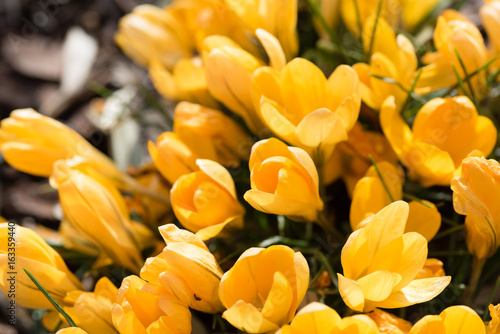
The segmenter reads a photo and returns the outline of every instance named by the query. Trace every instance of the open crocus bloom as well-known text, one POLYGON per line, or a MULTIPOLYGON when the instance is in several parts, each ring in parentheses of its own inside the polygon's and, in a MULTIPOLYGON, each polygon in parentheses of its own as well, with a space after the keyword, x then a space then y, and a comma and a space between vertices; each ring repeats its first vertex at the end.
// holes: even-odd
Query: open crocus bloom
POLYGON ((198 159, 197 164, 201 170, 180 177, 173 186, 171 192, 172 207, 176 216, 185 228, 196 233, 199 238, 206 240, 217 235, 225 228, 241 228, 243 225, 243 217, 245 210, 238 201, 233 180, 230 173, 223 167, 215 162, 210 160, 198 159))
POLYGON ((289 325, 285 325, 275 334, 340 334, 344 333, 355 334, 378 334, 379 331, 375 322, 366 315, 357 315, 341 318, 335 310, 321 303, 315 302, 309 304, 300 310, 289 325))
POLYGON ((219 296, 222 303, 227 309, 223 314, 224 318, 234 326, 248 333, 262 333, 275 331, 292 319, 298 306, 304 297, 308 287, 309 279, 309 267, 303 255, 299 252, 295 252, 288 246, 276 245, 268 248, 251 248, 243 253, 232 268, 223 275, 219 288, 219 296))
POLYGON ((361 312, 368 312, 377 307, 384 308, 397 308, 404 307, 430 300, 439 294, 448 285, 451 280, 450 276, 415 279, 426 262, 427 256, 427 240, 421 235, 415 232, 404 233, 409 211, 408 203, 398 201, 389 205, 374 215, 366 226, 352 233, 346 243, 342 251, 341 260, 344 271, 344 275, 338 273, 340 294, 347 306, 354 310, 361 312))
POLYGON ((417 67, 418 63, 413 45, 404 35, 400 34, 396 36, 394 32, 387 22, 380 17, 375 27, 375 18, 371 18, 364 27, 364 36, 371 36, 372 32, 375 31, 372 44, 370 38, 363 39, 364 45, 364 49, 366 53, 372 52, 370 58, 370 64, 358 63, 353 65, 353 69, 358 73, 361 83, 361 92, 363 101, 372 109, 379 110, 385 98, 391 95, 395 97, 396 104, 400 109, 409 94, 403 88, 410 90, 413 80, 414 73, 417 67), (402 87, 394 83, 387 82, 377 77, 392 79, 399 83, 402 87))
POLYGON ((429 315, 424 317, 413 326, 409 333, 410 334, 433 334, 437 333, 444 334, 468 334, 472 333, 479 334, 485 334, 486 332, 484 323, 474 310, 466 306, 450 306, 438 315, 429 315))
POLYGON ((361 99, 360 88, 358 76, 351 67, 344 65, 339 66, 327 79, 317 66, 305 59, 296 58, 284 66, 280 72, 270 67, 261 67, 254 72, 252 86, 252 93, 256 111, 266 126, 278 137, 294 146, 300 147, 309 153, 317 163, 325 162, 331 154, 335 145, 339 142, 346 140, 348 131, 353 127, 358 117, 361 99))
POLYGON ((412 129, 408 126, 400 115, 394 101, 394 96, 386 99, 381 109, 380 116, 382 130, 402 163, 409 169, 410 178, 419 180, 424 186, 441 185, 449 185, 452 178, 460 174, 462 160, 469 156, 488 156, 496 145, 497 131, 491 120, 484 116, 479 115, 473 103, 466 96, 459 96, 451 98, 439 98, 433 99, 425 104, 416 115, 412 129))

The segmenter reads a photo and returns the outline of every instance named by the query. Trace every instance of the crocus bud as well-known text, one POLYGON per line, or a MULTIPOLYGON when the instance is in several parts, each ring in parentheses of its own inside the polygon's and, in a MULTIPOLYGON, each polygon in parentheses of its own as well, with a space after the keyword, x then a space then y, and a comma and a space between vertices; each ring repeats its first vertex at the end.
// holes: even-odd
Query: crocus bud
POLYGON ((322 303, 317 302, 313 302, 302 308, 295 316, 289 325, 285 325, 275 334, 312 334, 335 333, 341 333, 348 329, 348 333, 379 334, 379 331, 375 322, 366 315, 362 314, 341 318, 335 310, 322 303))
POLYGON ((99 248, 103 256, 109 257, 113 262, 137 273, 143 262, 139 249, 139 240, 135 239, 132 224, 127 215, 126 206, 118 190, 104 179, 96 179, 71 166, 71 161, 59 160, 54 166, 54 171, 50 179, 51 185, 58 190, 60 201, 64 215, 70 224, 86 239, 99 248))
POLYGON ((217 163, 209 160, 198 159, 196 164, 200 167, 200 171, 181 176, 172 187, 171 194, 172 207, 176 216, 184 227, 193 232, 202 240, 206 240, 217 235, 225 228, 241 228, 243 224, 243 216, 245 212, 244 208, 238 201, 234 184, 231 174, 223 167, 217 163))
POLYGON ((207 313, 216 313, 222 311, 223 307, 218 296, 218 287, 223 273, 214 257, 200 238, 186 230, 179 229, 173 224, 160 226, 159 230, 167 245, 157 257, 148 259, 141 271, 141 277, 149 282, 153 282, 160 285, 191 308, 207 313))
POLYGON ((12 223, 0 223, 0 288, 5 295, 21 306, 34 309, 53 309, 53 306, 22 269, 28 270, 53 297, 61 304, 67 292, 83 289, 81 283, 69 270, 60 255, 52 248, 36 233, 30 229, 19 226, 12 223), (18 272, 13 276, 9 272, 18 272))
POLYGON ((187 334, 191 333, 191 314, 187 306, 159 285, 149 283, 136 276, 128 276, 123 280, 118 292, 117 300, 113 307, 112 318, 114 325, 121 334, 143 334, 155 332, 162 333, 174 333, 187 334))
POLYGON ((485 259, 490 257, 496 252, 500 245, 499 237, 500 229, 500 209, 498 205, 498 200, 500 197, 500 165, 496 160, 474 157, 470 157, 463 160, 461 175, 453 179, 451 185, 453 192, 453 202, 455 211, 460 214, 466 215, 465 222, 467 231, 466 240, 468 249, 473 255, 479 259, 485 259))
POLYGON ((264 333, 271 332, 290 322, 294 315, 298 306, 304 297, 308 287, 309 279, 309 268, 306 260, 300 252, 295 252, 287 246, 275 245, 266 249, 260 248, 250 248, 242 254, 231 269, 223 275, 219 288, 219 296, 222 303, 227 309, 223 314, 223 318, 239 329, 248 333, 264 333))
POLYGON ((135 7, 132 13, 124 16, 119 22, 118 30, 115 36, 116 42, 125 53, 136 62, 143 66, 147 66, 152 59, 157 59, 169 69, 172 69, 176 62, 180 59, 190 57, 194 49, 194 40, 178 13, 167 8, 162 9, 155 6, 146 4, 135 7))
POLYGON ((186 102, 180 102, 175 109, 173 130, 181 140, 190 146, 194 146, 198 145, 205 146, 207 151, 213 151, 217 162, 228 167, 238 167, 241 159, 248 160, 252 143, 248 135, 236 122, 219 110, 207 108, 200 105, 186 102), (205 139, 202 141, 198 140, 201 136, 205 139))
POLYGON ((310 156, 304 150, 294 147, 288 147, 278 139, 273 138, 257 142, 253 147, 249 163, 251 174, 250 180, 252 189, 246 192, 244 196, 245 200, 257 210, 273 214, 287 215, 291 220, 313 222, 317 220, 318 214, 323 208, 323 202, 319 195, 319 183, 317 170, 310 156))

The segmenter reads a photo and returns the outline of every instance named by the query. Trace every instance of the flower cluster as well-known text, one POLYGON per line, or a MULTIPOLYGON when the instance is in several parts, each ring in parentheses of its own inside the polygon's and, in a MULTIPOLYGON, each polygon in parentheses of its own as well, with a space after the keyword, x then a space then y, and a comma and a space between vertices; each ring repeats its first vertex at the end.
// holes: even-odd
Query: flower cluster
POLYGON ((500 224, 500 164, 494 159, 497 145, 498 99, 500 0, 488 0, 479 11, 487 36, 486 42, 478 27, 460 12, 442 7, 439 1, 367 0, 308 0, 308 5, 297 0, 175 0, 163 8, 142 4, 121 19, 115 38, 119 48, 137 64, 146 68, 160 99, 175 101, 170 127, 146 146, 152 161, 129 173, 121 171, 112 160, 63 123, 30 109, 15 110, 0 125, 0 152, 7 163, 22 172, 45 178, 58 194, 63 216, 53 249, 47 230, 37 224, 33 229, 7 222, 0 223, 0 288, 9 298, 11 253, 15 250, 16 286, 15 302, 22 307, 47 310, 42 321, 47 330, 63 334, 100 333, 192 333, 209 318, 215 332, 334 334, 339 333, 404 333, 409 334, 500 333, 499 305, 494 306, 498 282, 488 303, 473 303, 478 286, 492 283, 499 270, 500 224), (432 38, 422 42, 434 18, 436 23, 432 38), (491 269, 481 276, 487 260, 491 269))

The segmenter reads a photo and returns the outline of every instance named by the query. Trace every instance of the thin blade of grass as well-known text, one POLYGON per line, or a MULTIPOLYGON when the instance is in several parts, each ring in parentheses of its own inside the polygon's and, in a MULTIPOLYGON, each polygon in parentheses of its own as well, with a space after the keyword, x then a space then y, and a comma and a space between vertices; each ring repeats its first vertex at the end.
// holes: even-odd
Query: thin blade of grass
POLYGON ((376 171, 387 193, 392 203, 393 201, 394 203, 394 199, 383 177, 380 171, 376 162, 372 156, 373 155, 369 155, 370 160, 376 171))
POLYGON ((370 41, 368 53, 365 54, 365 58, 367 62, 367 64, 370 60, 373 50, 374 42, 379 19, 380 17, 382 6, 382 0, 379 0, 378 6, 373 29, 370 37, 370 41))
POLYGON ((472 86, 471 79, 468 74, 467 71, 467 70, 458 50, 455 47, 454 51, 464 72, 466 81, 470 90, 470 95, 474 105, 477 105, 477 102, 474 91, 472 86))
POLYGON ((27 269, 23 268, 23 269, 29 277, 37 287, 51 303, 64 317, 68 323, 71 327, 78 327, 71 318, 64 310, 60 305, 50 294, 38 281, 27 269))

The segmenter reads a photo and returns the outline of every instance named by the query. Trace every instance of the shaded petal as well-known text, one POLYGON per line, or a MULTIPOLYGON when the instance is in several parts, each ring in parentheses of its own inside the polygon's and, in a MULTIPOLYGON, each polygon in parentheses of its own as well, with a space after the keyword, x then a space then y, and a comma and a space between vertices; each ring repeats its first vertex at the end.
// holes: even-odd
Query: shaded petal
POLYGON ((240 300, 223 312, 222 317, 235 327, 243 331, 250 333, 263 333, 277 330, 279 326, 264 318, 261 312, 259 312, 255 306, 240 300))
POLYGON ((342 298, 348 307, 354 310, 359 312, 363 312, 364 306, 364 298, 363 291, 359 283, 351 279, 345 277, 341 274, 338 274, 339 292, 342 298))

